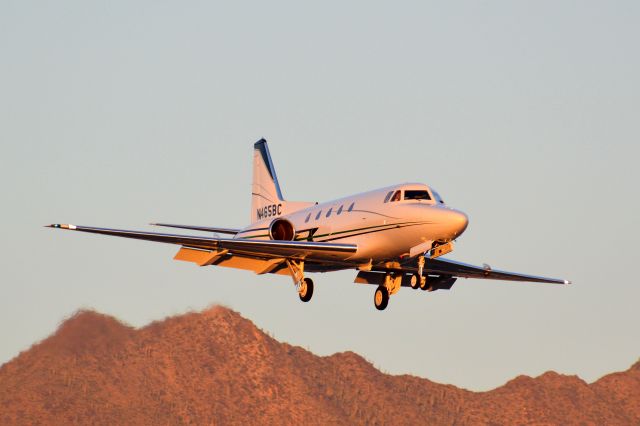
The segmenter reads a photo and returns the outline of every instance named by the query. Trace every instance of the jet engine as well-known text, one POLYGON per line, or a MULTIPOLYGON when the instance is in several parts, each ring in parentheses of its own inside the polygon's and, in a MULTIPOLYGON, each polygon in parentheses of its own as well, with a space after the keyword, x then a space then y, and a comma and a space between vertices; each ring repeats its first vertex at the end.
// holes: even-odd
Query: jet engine
POLYGON ((278 240, 293 241, 296 235, 294 226, 288 219, 278 218, 271 222, 269 229, 269 235, 272 240, 278 240))

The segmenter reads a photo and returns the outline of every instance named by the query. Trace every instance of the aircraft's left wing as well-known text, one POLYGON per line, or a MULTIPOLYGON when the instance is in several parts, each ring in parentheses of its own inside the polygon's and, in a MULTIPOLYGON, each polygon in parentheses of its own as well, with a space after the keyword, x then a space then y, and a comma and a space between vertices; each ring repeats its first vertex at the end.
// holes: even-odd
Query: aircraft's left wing
POLYGON ((430 272, 457 277, 486 279, 512 281, 533 282, 559 284, 570 284, 570 281, 562 279, 537 276, 492 269, 487 265, 481 267, 442 258, 432 259, 427 258, 425 264, 425 268, 430 272))
MULTIPOLYGON (((431 259, 426 257, 424 267, 425 273, 453 277, 500 280, 508 281, 529 282, 560 284, 570 284, 570 281, 562 279, 537 276, 493 269, 489 265, 478 266, 442 258, 431 259)), ((404 272, 417 272, 417 268, 412 266, 402 266, 400 270, 404 272)), ((390 268, 382 268, 383 270, 390 268)))
POLYGON ((304 260, 323 260, 334 261, 346 259, 357 252, 357 246, 352 244, 344 244, 298 241, 285 241, 219 238, 170 234, 81 226, 66 224, 53 224, 48 227, 142 240, 175 244, 188 248, 211 251, 216 250, 227 250, 233 254, 250 258, 264 259, 285 258, 304 260))

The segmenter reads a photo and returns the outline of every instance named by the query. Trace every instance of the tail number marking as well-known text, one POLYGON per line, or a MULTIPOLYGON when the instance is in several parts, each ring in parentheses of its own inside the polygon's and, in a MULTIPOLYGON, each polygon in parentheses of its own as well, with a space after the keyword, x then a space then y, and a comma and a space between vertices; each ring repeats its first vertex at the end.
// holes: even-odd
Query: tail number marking
POLYGON ((270 205, 257 209, 257 217, 258 219, 262 219, 267 218, 273 216, 278 216, 282 214, 282 204, 272 204, 274 205, 270 205))

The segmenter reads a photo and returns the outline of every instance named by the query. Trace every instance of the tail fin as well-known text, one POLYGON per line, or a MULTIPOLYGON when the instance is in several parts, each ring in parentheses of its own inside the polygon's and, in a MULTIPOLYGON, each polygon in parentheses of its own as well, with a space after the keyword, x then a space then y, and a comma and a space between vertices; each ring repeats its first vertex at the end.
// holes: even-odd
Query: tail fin
POLYGON ((252 195, 251 212, 251 223, 261 220, 286 214, 314 204, 305 202, 286 202, 283 198, 266 140, 262 139, 254 144, 253 167, 252 195))

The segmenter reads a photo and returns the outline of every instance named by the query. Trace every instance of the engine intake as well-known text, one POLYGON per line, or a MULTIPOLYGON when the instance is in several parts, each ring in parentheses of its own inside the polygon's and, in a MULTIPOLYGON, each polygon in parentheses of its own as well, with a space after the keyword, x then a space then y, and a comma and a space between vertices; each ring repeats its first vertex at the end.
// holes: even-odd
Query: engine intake
POLYGON ((295 230, 293 224, 288 220, 281 218, 273 220, 269 227, 269 235, 272 240, 278 240, 293 241, 295 237, 295 230))

